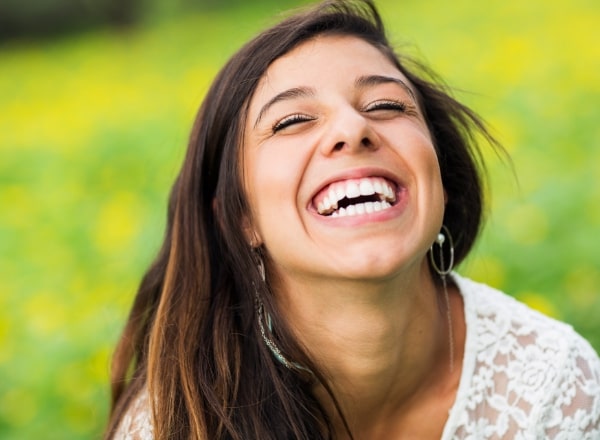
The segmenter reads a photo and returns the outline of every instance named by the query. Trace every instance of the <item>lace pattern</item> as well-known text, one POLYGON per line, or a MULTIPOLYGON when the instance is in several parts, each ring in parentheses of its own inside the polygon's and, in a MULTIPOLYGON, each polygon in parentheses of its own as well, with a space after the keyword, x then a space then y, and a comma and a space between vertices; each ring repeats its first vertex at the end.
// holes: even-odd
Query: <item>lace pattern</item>
MULTIPOLYGON (((502 439, 525 440, 549 439, 554 440, 600 440, 600 360, 590 345, 569 326, 541 315, 501 292, 453 274, 453 278, 463 295, 467 330, 467 335, 462 375, 456 399, 444 429, 442 440, 498 440, 502 439)), ((114 439, 119 440, 153 440, 153 432, 147 391, 143 391, 133 403, 121 422, 114 439)))
POLYGON ((150 405, 149 404, 149 396, 146 388, 135 399, 123 417, 119 426, 112 440, 152 440, 154 439, 150 405))
POLYGON ((579 439, 600 440, 600 360, 590 345, 565 324, 557 322, 534 311, 510 297, 491 288, 454 275, 464 299, 467 325, 467 338, 462 377, 457 396, 446 427, 444 439, 552 439, 556 440, 579 439))

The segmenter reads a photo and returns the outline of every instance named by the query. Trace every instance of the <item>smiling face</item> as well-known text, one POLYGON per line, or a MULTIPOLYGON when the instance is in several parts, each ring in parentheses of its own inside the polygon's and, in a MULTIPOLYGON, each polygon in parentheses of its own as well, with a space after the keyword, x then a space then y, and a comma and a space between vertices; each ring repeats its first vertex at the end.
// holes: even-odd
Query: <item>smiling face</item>
POLYGON ((251 211, 249 223, 251 232, 266 249, 273 264, 271 268, 289 289, 306 280, 383 280, 411 270, 425 271, 424 257, 441 226, 444 208, 444 195, 437 158, 431 138, 411 85, 398 69, 375 47, 354 36, 321 36, 304 43, 274 62, 261 80, 249 104, 242 149, 244 185, 251 211))

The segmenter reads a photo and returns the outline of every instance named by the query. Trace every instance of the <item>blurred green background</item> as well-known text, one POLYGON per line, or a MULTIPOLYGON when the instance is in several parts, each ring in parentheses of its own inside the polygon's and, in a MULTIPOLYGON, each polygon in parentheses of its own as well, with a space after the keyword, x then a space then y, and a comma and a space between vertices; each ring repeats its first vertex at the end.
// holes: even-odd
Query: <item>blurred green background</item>
MULTIPOLYGON (((250 36, 275 20, 280 12, 301 3, 293 0, 194 4, 190 1, 133 0, 130 15, 74 16, 39 14, 21 27, 0 30, 0 152, 0 439, 100 439, 108 409, 108 376, 110 357, 141 276, 162 239, 167 192, 180 164, 195 111, 218 68, 250 36)), ((513 158, 515 172, 493 154, 489 156, 491 214, 483 237, 461 271, 504 290, 548 314, 570 323, 600 351, 600 187, 598 178, 600 159, 600 5, 596 0, 504 2, 380 0, 378 4, 397 47, 425 60, 458 90, 456 95, 483 115, 513 158)))

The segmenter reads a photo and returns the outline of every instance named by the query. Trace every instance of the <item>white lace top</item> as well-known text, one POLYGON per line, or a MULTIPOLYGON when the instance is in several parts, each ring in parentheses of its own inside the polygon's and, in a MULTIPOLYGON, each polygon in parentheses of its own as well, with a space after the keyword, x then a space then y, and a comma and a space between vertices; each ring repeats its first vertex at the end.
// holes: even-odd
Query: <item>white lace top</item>
MULTIPOLYGON (((503 293, 454 274, 454 278, 463 297, 467 330, 462 375, 456 398, 443 432, 442 440, 466 439, 470 440, 493 439, 535 440, 540 439, 567 440, 600 440, 600 360, 590 345, 569 326, 541 315, 503 293)), ((126 414, 114 438, 118 440, 153 440, 153 434, 147 393, 142 393, 126 414)))

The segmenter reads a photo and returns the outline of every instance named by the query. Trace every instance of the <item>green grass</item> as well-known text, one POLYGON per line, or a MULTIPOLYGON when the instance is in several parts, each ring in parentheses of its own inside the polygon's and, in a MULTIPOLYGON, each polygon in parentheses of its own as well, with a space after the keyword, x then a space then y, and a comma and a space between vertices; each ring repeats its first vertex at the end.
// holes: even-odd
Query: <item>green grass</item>
MULTIPOLYGON (((251 9, 188 14, 123 34, 99 31, 53 41, 6 43, 0 50, 0 355, 0 439, 90 439, 99 437, 107 415, 109 358, 140 278, 161 241, 167 192, 180 164, 194 114, 216 70, 243 41, 271 20, 276 10, 266 4, 251 9)), ((426 59, 488 121, 513 158, 518 184, 508 166, 489 153, 492 213, 482 239, 462 271, 507 291, 546 313, 570 323, 600 351, 600 253, 597 236, 600 224, 600 188, 598 184, 600 83, 599 8, 594 1, 574 0, 567 9, 560 2, 523 2, 512 0, 479 5, 473 2, 399 2, 378 1, 395 42, 426 59)))

